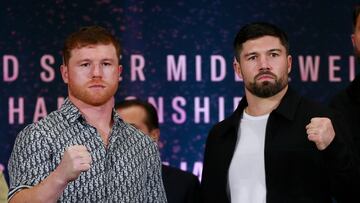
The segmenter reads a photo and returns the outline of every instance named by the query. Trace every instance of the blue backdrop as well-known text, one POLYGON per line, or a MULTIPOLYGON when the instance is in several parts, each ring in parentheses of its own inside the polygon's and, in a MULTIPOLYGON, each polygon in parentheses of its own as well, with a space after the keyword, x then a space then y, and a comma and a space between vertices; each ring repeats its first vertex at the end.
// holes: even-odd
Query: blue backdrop
POLYGON ((288 33, 290 41, 290 48, 294 63, 291 75, 291 83, 300 93, 320 102, 327 102, 330 97, 348 84, 359 70, 355 65, 350 37, 352 30, 352 10, 355 2, 347 0, 339 1, 332 0, 308 1, 303 0, 273 1, 258 0, 254 1, 206 1, 202 0, 196 1, 145 1, 133 0, 113 1, 109 0, 87 1, 67 1, 63 0, 43 1, 27 0, 29 1, 1 1, 0 6, 0 86, 1 90, 0 107, 0 163, 6 167, 17 133, 28 124, 38 120, 57 108, 67 93, 66 87, 63 83, 60 74, 62 44, 66 36, 81 26, 96 24, 109 28, 121 41, 123 49, 121 62, 124 68, 123 76, 116 97, 117 101, 133 96, 152 102, 157 108, 160 116, 162 144, 161 148, 162 160, 172 165, 200 175, 206 137, 211 126, 231 113, 243 94, 243 83, 235 78, 232 68, 233 51, 232 42, 236 33, 242 25, 254 21, 268 21, 276 24, 288 33))

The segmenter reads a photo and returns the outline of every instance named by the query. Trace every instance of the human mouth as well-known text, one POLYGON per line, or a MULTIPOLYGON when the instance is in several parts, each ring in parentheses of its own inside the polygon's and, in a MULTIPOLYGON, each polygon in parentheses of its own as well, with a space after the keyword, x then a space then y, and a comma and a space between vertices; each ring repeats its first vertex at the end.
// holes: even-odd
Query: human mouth
POLYGON ((93 84, 89 85, 89 88, 94 89, 104 89, 105 87, 105 85, 101 84, 93 84))
POLYGON ((274 78, 270 75, 263 75, 257 78, 259 80, 267 80, 272 79, 274 78))
POLYGON ((255 78, 257 80, 271 80, 276 78, 276 76, 274 74, 270 73, 262 73, 258 74, 255 78))

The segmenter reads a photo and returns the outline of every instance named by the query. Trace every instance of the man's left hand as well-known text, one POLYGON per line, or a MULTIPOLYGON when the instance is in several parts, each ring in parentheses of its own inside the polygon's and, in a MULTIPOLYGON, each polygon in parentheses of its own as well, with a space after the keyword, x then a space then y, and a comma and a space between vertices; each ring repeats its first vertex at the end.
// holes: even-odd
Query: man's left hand
POLYGON ((327 146, 331 143, 335 136, 335 132, 332 123, 330 119, 325 117, 314 117, 306 127, 308 138, 310 141, 314 142, 319 150, 323 150, 327 148, 327 146))

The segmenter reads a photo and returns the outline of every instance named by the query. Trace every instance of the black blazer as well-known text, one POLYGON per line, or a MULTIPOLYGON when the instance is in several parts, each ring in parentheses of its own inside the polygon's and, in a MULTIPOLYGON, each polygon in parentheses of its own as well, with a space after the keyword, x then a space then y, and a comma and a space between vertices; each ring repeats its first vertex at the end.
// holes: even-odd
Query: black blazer
POLYGON ((187 172, 181 170, 170 166, 162 165, 162 177, 165 190, 168 203, 195 203, 199 202, 200 196, 200 185, 199 181, 197 177, 191 173, 187 172))
MULTIPOLYGON (((264 156, 265 156, 265 170, 267 194, 266 199, 268 203, 291 202, 307 203, 312 202, 331 202, 334 196, 338 202, 352 202, 354 197, 352 191, 353 181, 359 177, 352 151, 349 146, 348 139, 333 115, 326 108, 310 102, 299 96, 289 88, 278 107, 269 116, 266 128, 264 156), (330 145, 324 151, 319 151, 314 143, 308 140, 305 127, 313 117, 330 117, 334 126, 336 136, 330 145)), ((202 201, 206 203, 223 203, 230 202, 228 191, 228 170, 236 145, 238 127, 244 108, 248 105, 245 96, 233 114, 212 128, 206 142, 201 186, 202 194, 202 201)))
POLYGON ((345 120, 349 127, 352 137, 354 141, 355 147, 357 150, 358 157, 360 157, 360 75, 359 73, 346 89, 340 92, 335 96, 331 99, 330 106, 336 110, 344 116, 345 120))

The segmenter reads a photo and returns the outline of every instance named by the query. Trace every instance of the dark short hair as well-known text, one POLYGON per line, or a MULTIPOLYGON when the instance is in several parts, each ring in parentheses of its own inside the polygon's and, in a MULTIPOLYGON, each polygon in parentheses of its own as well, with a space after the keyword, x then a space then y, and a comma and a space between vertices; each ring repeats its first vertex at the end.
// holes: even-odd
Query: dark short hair
POLYGON ((96 26, 88 26, 80 28, 79 30, 69 35, 65 40, 62 53, 63 53, 63 64, 68 65, 69 60, 71 56, 71 50, 78 48, 81 48, 90 45, 105 44, 103 45, 113 44, 116 50, 117 57, 121 56, 120 55, 121 50, 119 41, 107 30, 105 28, 98 26, 94 25, 96 26))
POLYGON ((356 5, 355 7, 354 5, 353 14, 353 29, 355 30, 356 25, 357 23, 357 19, 360 13, 360 5, 356 5))
POLYGON ((276 26, 272 24, 264 22, 256 22, 245 25, 241 28, 237 34, 235 38, 233 43, 235 54, 236 59, 239 61, 239 57, 243 47, 243 43, 244 43, 249 40, 256 39, 265 36, 271 36, 279 38, 279 39, 281 43, 285 48, 286 49, 286 53, 289 54, 289 42, 286 33, 276 26))
POLYGON ((130 100, 125 100, 120 102, 115 105, 115 109, 117 110, 131 107, 136 106, 140 107, 144 109, 146 113, 145 121, 144 121, 146 125, 149 130, 158 129, 159 127, 159 122, 157 112, 154 106, 151 104, 147 102, 137 99, 132 99, 130 100))

